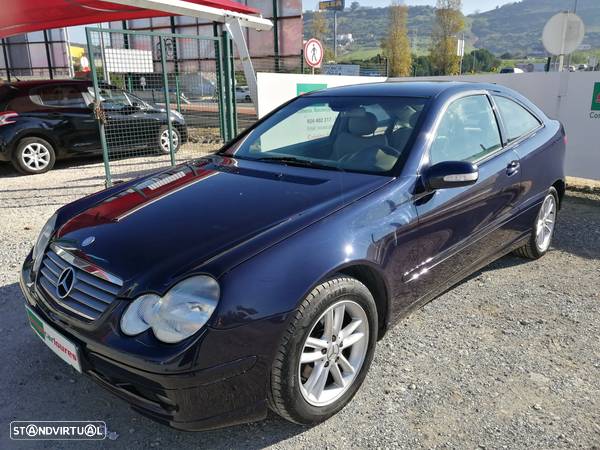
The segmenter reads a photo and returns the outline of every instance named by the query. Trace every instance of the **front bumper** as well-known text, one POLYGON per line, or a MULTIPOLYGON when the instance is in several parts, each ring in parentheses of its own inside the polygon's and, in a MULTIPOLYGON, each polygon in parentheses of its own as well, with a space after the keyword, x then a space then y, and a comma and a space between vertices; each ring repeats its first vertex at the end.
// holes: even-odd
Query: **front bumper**
MULTIPOLYGON (((271 360, 270 351, 265 354, 264 340, 259 336, 267 323, 259 320, 254 324, 227 330, 207 329, 202 337, 193 344, 199 360, 211 361, 211 365, 174 373, 168 360, 156 365, 155 370, 148 370, 148 361, 136 367, 130 360, 119 361, 117 352, 98 351, 101 347, 90 337, 67 326, 45 300, 31 279, 30 264, 25 263, 21 276, 21 288, 29 306, 46 322, 79 347, 83 373, 114 394, 127 401, 133 409, 148 417, 177 429, 192 431, 212 429, 263 419, 267 413, 267 390, 271 360), (216 355, 233 355, 229 347, 238 345, 246 348, 234 359, 213 364, 216 355), (248 351, 252 342, 257 342, 257 352, 248 351)), ((268 319, 268 326, 281 328, 285 321, 284 317, 268 319)))

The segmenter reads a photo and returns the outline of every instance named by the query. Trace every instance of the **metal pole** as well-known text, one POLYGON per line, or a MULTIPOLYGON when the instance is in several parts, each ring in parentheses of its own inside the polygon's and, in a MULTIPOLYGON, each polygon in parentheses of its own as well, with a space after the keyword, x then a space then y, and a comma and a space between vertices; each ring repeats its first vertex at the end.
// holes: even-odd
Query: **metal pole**
POLYGON ((300 51, 300 73, 303 74, 304 72, 304 51, 303 47, 300 51))
POLYGON ((279 42, 278 19, 279 15, 278 6, 278 0, 273 0, 272 4, 273 6, 273 26, 274 40, 274 44, 275 72, 280 72, 280 64, 279 60, 280 54, 279 55, 280 49, 279 42))
POLYGON ((225 118, 226 140, 228 141, 233 138, 233 124, 234 120, 233 103, 234 98, 231 91, 232 82, 231 79, 231 73, 230 46, 228 33, 224 30, 222 33, 222 43, 223 55, 222 59, 224 68, 224 85, 226 109, 225 118))
POLYGON ((50 51, 49 45, 48 38, 47 30, 43 30, 44 43, 48 67, 49 74, 49 78, 52 80, 54 78, 53 73, 53 69, 50 51))
MULTIPOLYGON (((98 118, 96 118, 98 123, 99 129, 100 140, 103 153, 103 159, 105 171, 105 186, 108 187, 112 186, 112 180, 109 162, 108 148, 106 139, 104 122, 98 118)), ((98 87, 98 81, 94 55, 92 45, 91 32, 89 28, 85 28, 88 48, 88 53, 90 61, 91 70, 93 82, 94 94, 95 102, 100 102, 100 95, 98 87)))
MULTIPOLYGON (((221 138, 227 142, 225 126, 225 115, 224 92, 224 86, 222 60, 222 41, 218 39, 214 41, 215 45, 215 61, 216 83, 216 92, 218 104, 219 122, 219 127, 221 138)), ((213 23, 213 33, 214 37, 219 38, 219 28, 217 23, 213 23)))
POLYGON ((165 106, 167 118, 167 123, 169 138, 169 145, 171 165, 175 165, 175 150, 173 146, 173 131, 170 110, 170 102, 168 88, 168 78, 167 74, 166 53, 166 49, 164 43, 164 37, 160 36, 159 38, 161 54, 161 66, 163 78, 163 87, 165 99, 165 106))
POLYGON ((334 47, 334 60, 338 61, 337 60, 337 10, 334 10, 334 28, 333 26, 334 37, 333 41, 334 47))
MULTIPOLYGON (((573 13, 576 14, 577 12, 578 0, 574 0, 574 2, 573 13)), ((567 65, 570 66, 571 64, 572 58, 572 54, 571 52, 568 56, 568 60, 567 65)))
MULTIPOLYGON (((175 75, 176 100, 177 110, 179 112, 181 112, 181 107, 179 77, 179 63, 178 59, 177 38, 173 37, 172 39, 173 47, 173 56, 175 75)), ((172 15, 170 18, 171 33, 175 35, 176 33, 175 19, 172 15)))
POLYGON ((7 80, 10 84, 11 80, 10 69, 10 65, 6 48, 6 41, 3 37, 1 41, 2 42, 2 46, 4 59, 6 70, 7 78, 7 80))
MULTIPOLYGON (((131 73, 127 73, 125 74, 127 89, 130 92, 134 91, 133 90, 133 85, 132 80, 131 73)), ((130 49, 130 45, 129 36, 126 32, 123 35, 123 45, 125 49, 130 49)), ((121 24, 123 30, 127 30, 127 21, 122 19, 121 24)))
POLYGON ((233 40, 229 40, 230 50, 230 57, 231 77, 231 81, 232 103, 233 111, 232 120, 233 118, 232 127, 232 138, 236 136, 238 131, 237 116, 237 103, 235 99, 235 89, 236 85, 235 70, 235 64, 233 48, 233 40))
MULTIPOLYGON (((105 53, 104 36, 104 32, 100 30, 100 39, 101 57, 103 69, 103 80, 108 84, 110 84, 110 77, 108 69, 106 63, 105 53)), ((101 23, 100 22, 99 27, 101 29, 103 28, 101 23)))
POLYGON ((63 34, 65 41, 65 45, 66 47, 68 60, 69 78, 74 78, 74 71, 72 55, 70 47, 70 38, 68 32, 68 28, 66 27, 64 28, 63 29, 63 34))

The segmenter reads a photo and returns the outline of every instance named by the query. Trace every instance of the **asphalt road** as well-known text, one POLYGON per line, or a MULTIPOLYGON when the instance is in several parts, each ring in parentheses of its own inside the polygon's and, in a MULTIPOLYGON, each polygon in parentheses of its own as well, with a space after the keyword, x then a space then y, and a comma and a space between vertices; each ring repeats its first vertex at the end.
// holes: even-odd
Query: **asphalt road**
POLYGON ((542 259, 531 263, 509 255, 477 273, 397 326, 379 343, 371 370, 358 396, 341 413, 317 427, 304 428, 286 422, 273 415, 263 422, 203 433, 180 433, 141 417, 89 379, 76 373, 45 347, 28 326, 17 281, 19 267, 44 221, 58 206, 101 187, 101 163, 84 166, 62 163, 54 173, 32 177, 17 177, 4 165, 0 166, 0 331, 4 339, 0 372, 0 448, 125 448, 129 450, 152 448, 392 448, 478 448, 497 449, 600 448, 600 196, 569 193, 560 215, 552 250, 542 259), (13 420, 106 420, 112 438, 99 443, 9 441, 9 423, 13 420))

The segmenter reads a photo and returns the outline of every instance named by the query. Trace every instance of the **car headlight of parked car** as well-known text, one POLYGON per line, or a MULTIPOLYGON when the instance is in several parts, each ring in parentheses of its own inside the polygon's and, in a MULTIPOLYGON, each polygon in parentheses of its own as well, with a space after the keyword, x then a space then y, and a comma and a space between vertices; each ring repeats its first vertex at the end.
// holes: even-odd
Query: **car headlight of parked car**
POLYGON ((127 308, 121 319, 121 329, 126 335, 133 336, 141 333, 151 328, 156 338, 165 343, 177 343, 196 333, 210 318, 216 307, 220 294, 220 288, 217 281, 210 276, 203 275, 191 277, 180 282, 174 286, 162 297, 155 294, 144 294, 133 301, 127 308))
POLYGON ((171 115, 179 120, 183 121, 184 119, 183 115, 177 111, 175 111, 171 110, 171 115))
POLYGON ((33 259, 36 269, 40 265, 42 257, 45 251, 54 230, 56 224, 57 216, 55 213, 52 217, 50 217, 43 227, 34 245, 33 250, 33 259))

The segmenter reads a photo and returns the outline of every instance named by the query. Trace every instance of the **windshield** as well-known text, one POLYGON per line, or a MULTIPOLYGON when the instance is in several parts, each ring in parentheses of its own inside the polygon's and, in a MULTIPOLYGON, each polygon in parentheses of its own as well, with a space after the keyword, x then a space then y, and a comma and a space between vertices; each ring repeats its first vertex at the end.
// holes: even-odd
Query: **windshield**
POLYGON ((403 161, 409 151, 408 147, 426 100, 421 98, 383 97, 307 97, 298 98, 266 119, 245 136, 226 149, 222 153, 236 158, 331 169, 375 173, 386 173, 393 169, 399 161, 403 161))

